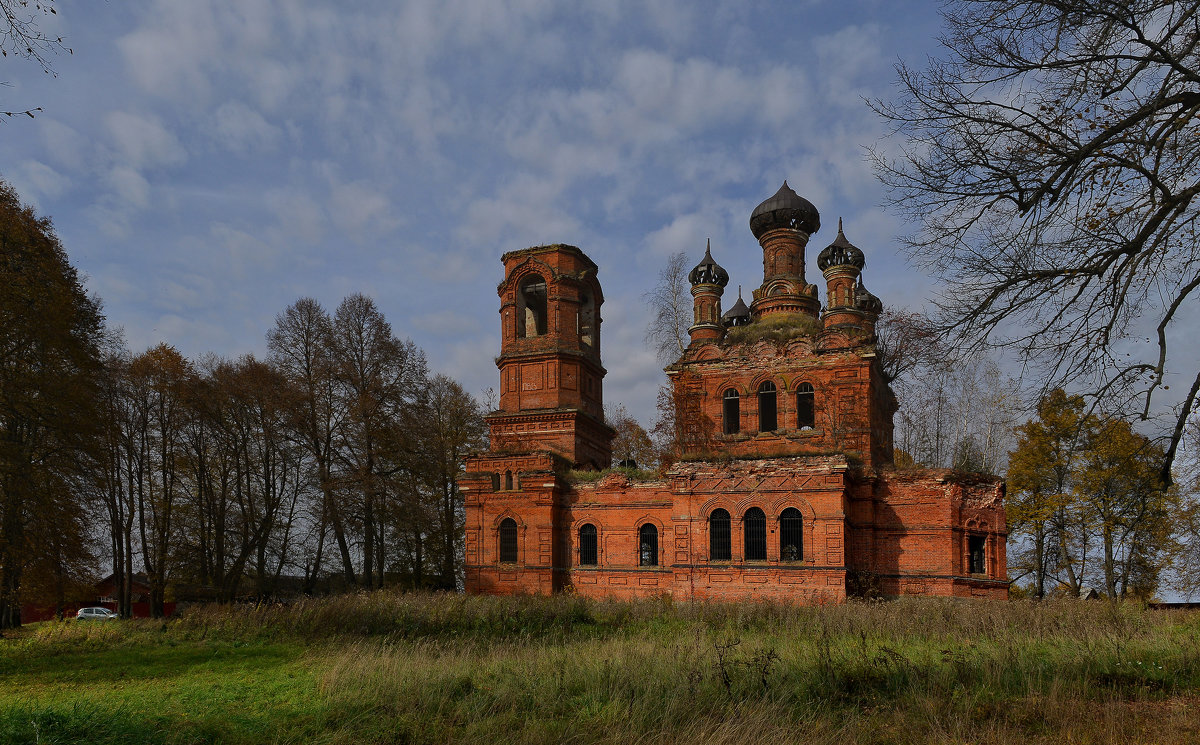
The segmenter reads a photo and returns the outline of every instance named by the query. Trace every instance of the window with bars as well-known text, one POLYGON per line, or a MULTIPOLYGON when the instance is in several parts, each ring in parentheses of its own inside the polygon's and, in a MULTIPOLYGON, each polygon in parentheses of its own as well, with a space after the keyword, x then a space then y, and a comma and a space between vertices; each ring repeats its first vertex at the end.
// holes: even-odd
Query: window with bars
POLYGON ((800 383, 797 388, 796 398, 797 402, 797 426, 801 429, 815 427, 815 392, 813 386, 809 383, 800 383))
POLYGON ((985 553, 986 537, 981 535, 972 535, 968 537, 968 557, 969 573, 974 574, 986 574, 985 553))
POLYGON ((759 431, 768 432, 777 430, 777 393, 775 384, 770 381, 765 381, 758 387, 759 431))
POLYGON ((760 508, 752 507, 744 514, 744 552, 746 561, 765 561, 767 557, 766 544, 766 521, 765 514, 760 508))
POLYGON ((801 512, 795 508, 786 508, 780 516, 780 560, 790 562, 801 561, 803 556, 803 521, 801 512))
POLYGON ((501 522, 499 530, 499 559, 501 563, 514 563, 518 561, 518 526, 513 518, 507 518, 501 522))
POLYGON ((584 524, 579 530, 579 564, 587 566, 595 565, 598 563, 597 550, 597 528, 592 524, 584 524))
POLYGON ((731 518, 729 512, 719 507, 710 514, 709 523, 710 550, 709 555, 710 561, 731 561, 731 518))
POLYGON ((736 434, 740 432, 740 398, 738 393, 735 389, 731 388, 725 391, 723 395, 723 430, 724 434, 736 434))
POLYGON ((658 532, 655 525, 647 523, 641 526, 639 530, 639 566, 658 566, 658 532))

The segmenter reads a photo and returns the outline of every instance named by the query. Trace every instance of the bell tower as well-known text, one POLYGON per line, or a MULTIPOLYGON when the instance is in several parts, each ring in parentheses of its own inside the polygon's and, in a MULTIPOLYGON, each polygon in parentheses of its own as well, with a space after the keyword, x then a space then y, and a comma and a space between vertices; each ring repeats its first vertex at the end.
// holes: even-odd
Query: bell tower
POLYGON ((815 285, 808 284, 805 278, 805 248, 811 235, 820 229, 820 215, 812 203, 796 194, 785 181, 776 194, 758 205, 752 213, 750 220, 750 229, 763 250, 764 274, 763 285, 753 291, 753 300, 750 306, 754 319, 778 313, 802 313, 816 318, 821 308, 815 285))
POLYGON ((724 335, 724 328, 721 307, 721 298, 723 291, 729 280, 728 273, 712 259, 710 242, 706 247, 706 252, 700 263, 692 269, 688 276, 694 303, 694 323, 688 330, 691 342, 712 341, 718 340, 724 335))
POLYGON ((818 254, 817 264, 827 282, 827 296, 826 309, 822 321, 825 329, 854 327, 873 335, 875 321, 883 308, 879 299, 869 292, 862 283, 862 272, 865 265, 865 256, 861 250, 848 241, 843 231, 842 221, 839 217, 838 234, 834 241, 818 254))
POLYGON ((500 407, 487 417, 493 450, 553 451, 578 467, 607 468, 611 460, 611 441, 616 433, 603 422, 602 382, 606 372, 600 363, 601 307, 603 299, 595 264, 575 246, 557 244, 504 253, 505 279, 497 288, 501 301, 501 353, 496 362, 500 372, 500 407))

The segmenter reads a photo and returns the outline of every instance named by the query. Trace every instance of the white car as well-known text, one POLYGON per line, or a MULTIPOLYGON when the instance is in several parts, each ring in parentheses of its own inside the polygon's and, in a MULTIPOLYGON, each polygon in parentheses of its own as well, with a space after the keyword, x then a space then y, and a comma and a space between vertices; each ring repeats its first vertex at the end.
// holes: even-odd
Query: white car
POLYGON ((100 607, 86 607, 78 610, 76 616, 77 620, 116 620, 119 618, 118 614, 106 608, 100 607))

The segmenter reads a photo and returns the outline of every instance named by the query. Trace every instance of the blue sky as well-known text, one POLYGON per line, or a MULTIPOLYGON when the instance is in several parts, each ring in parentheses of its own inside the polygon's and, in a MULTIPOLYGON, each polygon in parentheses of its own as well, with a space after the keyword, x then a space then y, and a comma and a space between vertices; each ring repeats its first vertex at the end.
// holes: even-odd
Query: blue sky
POLYGON ((554 2, 539 0, 455 0, 330 4, 260 0, 147 0, 115 3, 61 3, 45 25, 74 51, 53 58, 57 78, 11 56, 0 64, 0 109, 44 108, 44 114, 0 124, 0 174, 54 223, 67 251, 135 352, 164 340, 189 356, 262 354, 275 314, 300 297, 312 295, 332 311, 349 292, 372 295, 397 332, 425 348, 432 367, 461 381, 473 394, 497 383, 499 256, 506 251, 557 241, 578 245, 598 263, 605 293, 603 350, 608 404, 623 403, 649 426, 662 371, 643 341, 646 311, 642 298, 668 255, 681 249, 699 261, 707 238, 732 277, 725 305, 761 282, 761 254, 746 225, 751 210, 786 180, 819 208, 824 228, 810 242, 809 281, 819 279, 811 258, 834 238, 839 215, 850 240, 867 252, 866 283, 886 304, 919 307, 933 291, 930 281, 906 264, 894 241, 905 226, 880 207, 883 195, 863 156, 886 132, 863 98, 892 96, 896 59, 918 62, 937 51, 937 3, 859 0, 790 2, 554 2))

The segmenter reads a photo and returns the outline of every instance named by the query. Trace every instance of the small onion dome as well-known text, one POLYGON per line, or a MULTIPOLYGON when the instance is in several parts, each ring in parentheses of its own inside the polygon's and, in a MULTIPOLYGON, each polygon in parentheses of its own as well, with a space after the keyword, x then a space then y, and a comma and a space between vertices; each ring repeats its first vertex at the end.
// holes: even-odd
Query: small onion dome
POLYGON ((860 310, 871 314, 878 315, 882 310, 882 303, 879 298, 866 289, 862 282, 860 276, 855 292, 855 307, 860 310))
POLYGON ((831 266, 852 265, 861 270, 865 265, 865 258, 863 252, 847 240, 842 229, 842 221, 839 217, 839 226, 837 236, 833 242, 819 253, 817 260, 818 269, 823 272, 831 266))
POLYGON ((688 276, 691 285, 706 284, 713 284, 722 287, 728 285, 729 277, 727 271, 715 262, 711 256, 710 241, 706 246, 706 252, 701 262, 691 270, 688 276))
POLYGON ((758 205, 752 213, 750 219, 750 229, 757 240, 768 230, 776 228, 791 228, 801 230, 811 235, 820 229, 820 219, 818 211, 812 203, 796 194, 785 181, 775 195, 758 205))
POLYGON ((739 289, 739 295, 735 304, 721 316, 725 325, 730 327, 747 325, 751 319, 751 312, 742 299, 740 286, 739 289))

